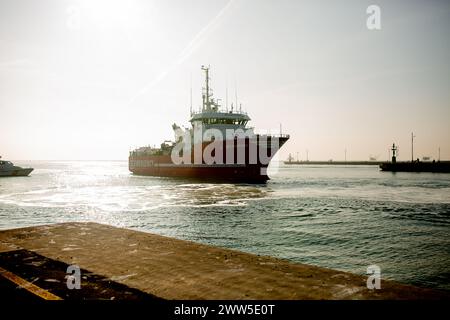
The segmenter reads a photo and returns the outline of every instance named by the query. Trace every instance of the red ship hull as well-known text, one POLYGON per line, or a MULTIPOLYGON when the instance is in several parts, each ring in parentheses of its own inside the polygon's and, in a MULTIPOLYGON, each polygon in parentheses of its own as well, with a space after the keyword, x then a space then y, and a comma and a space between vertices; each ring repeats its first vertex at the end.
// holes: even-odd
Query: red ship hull
POLYGON ((151 167, 129 168, 133 173, 138 175, 155 176, 168 177, 187 178, 205 180, 221 181, 244 182, 262 183, 270 179, 266 173, 267 167, 256 165, 225 165, 221 166, 213 165, 172 165, 162 164, 151 167))
MULTIPOLYGON (((230 181, 235 182, 258 183, 263 183, 270 179, 267 173, 268 164, 262 163, 258 157, 255 164, 249 162, 249 141, 245 141, 245 163, 239 165, 236 155, 236 146, 235 144, 234 162, 230 164, 226 163, 222 164, 208 164, 204 163, 198 164, 193 163, 194 156, 191 154, 192 164, 174 164, 170 155, 140 155, 130 154, 129 161, 129 169, 133 174, 151 176, 169 177, 186 178, 198 180, 230 181)), ((282 145, 288 140, 288 137, 277 137, 278 141, 278 148, 275 150, 264 150, 265 154, 270 156, 270 160, 282 145)), ((223 160, 226 159, 226 149, 224 143, 224 151, 223 160)), ((206 146, 207 145, 203 145, 203 150, 206 146)), ((259 153, 259 145, 257 150, 259 153)))

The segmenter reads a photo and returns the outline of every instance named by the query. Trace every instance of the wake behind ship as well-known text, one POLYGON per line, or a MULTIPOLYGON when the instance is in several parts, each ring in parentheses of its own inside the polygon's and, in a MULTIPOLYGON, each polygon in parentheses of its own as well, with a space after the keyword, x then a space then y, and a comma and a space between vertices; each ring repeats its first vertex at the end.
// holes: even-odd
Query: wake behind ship
POLYGON ((202 106, 198 112, 191 112, 191 128, 183 129, 176 124, 172 126, 175 132, 175 141, 164 141, 159 148, 148 147, 141 147, 129 152, 129 170, 134 174, 140 175, 191 178, 204 180, 250 182, 264 182, 268 180, 267 169, 270 161, 282 145, 289 139, 289 135, 283 134, 255 134, 252 127, 247 127, 250 117, 232 104, 230 110, 221 108, 218 100, 214 99, 209 84, 209 67, 201 66, 205 74, 205 86, 202 91, 202 106))

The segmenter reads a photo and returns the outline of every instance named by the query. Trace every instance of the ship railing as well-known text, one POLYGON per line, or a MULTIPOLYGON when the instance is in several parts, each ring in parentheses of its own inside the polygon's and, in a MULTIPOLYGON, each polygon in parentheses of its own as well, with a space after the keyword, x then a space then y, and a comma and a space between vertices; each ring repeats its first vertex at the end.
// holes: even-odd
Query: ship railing
MULTIPOLYGON (((234 109, 232 110, 224 108, 219 108, 213 112, 221 113, 238 114, 248 115, 249 114, 245 111, 239 111, 234 109)), ((207 110, 203 110, 199 109, 201 110, 193 110, 191 114, 192 115, 204 113, 207 110)))

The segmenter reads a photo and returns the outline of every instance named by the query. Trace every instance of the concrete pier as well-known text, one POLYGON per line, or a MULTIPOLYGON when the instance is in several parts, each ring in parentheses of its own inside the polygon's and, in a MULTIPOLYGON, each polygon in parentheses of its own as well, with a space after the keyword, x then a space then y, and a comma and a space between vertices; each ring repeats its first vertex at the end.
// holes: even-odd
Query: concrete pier
POLYGON ((369 290, 366 285, 367 277, 314 266, 295 263, 275 258, 250 254, 142 232, 93 223, 63 223, 42 226, 0 231, 0 290, 16 292, 19 298, 24 293, 10 288, 29 285, 31 294, 41 299, 136 299, 320 299, 450 299, 450 294, 447 292, 416 287, 382 280, 380 290, 369 290), (81 289, 68 290, 67 285, 67 266, 76 265, 81 268, 81 289))

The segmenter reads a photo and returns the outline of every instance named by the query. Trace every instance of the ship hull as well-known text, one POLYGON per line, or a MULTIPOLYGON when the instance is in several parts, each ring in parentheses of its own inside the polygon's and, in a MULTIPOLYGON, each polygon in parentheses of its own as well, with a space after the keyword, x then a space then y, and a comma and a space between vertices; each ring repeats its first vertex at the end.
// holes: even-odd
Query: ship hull
MULTIPOLYGON (((140 155, 130 155, 129 160, 129 170, 134 174, 138 175, 168 177, 179 178, 186 178, 200 180, 252 183, 263 183, 270 179, 267 173, 268 162, 264 163, 258 158, 256 163, 249 163, 249 141, 245 141, 245 156, 246 162, 240 164, 237 160, 237 146, 235 142, 233 155, 235 155, 233 163, 229 164, 225 162, 227 150, 224 142, 223 164, 205 164, 203 160, 202 163, 196 164, 192 161, 191 164, 174 164, 171 159, 170 155, 161 155, 157 156, 153 155, 146 156, 140 155)), ((275 151, 268 148, 262 151, 272 159, 281 146, 288 140, 288 137, 278 137, 278 147, 275 151)), ((191 160, 195 157, 191 155, 191 160)), ((203 145, 203 150, 206 146, 207 145, 203 145)), ((259 146, 256 150, 259 152, 259 146)))
POLYGON ((34 170, 31 168, 27 168, 25 169, 15 169, 0 171, 0 177, 5 177, 22 176, 27 176, 34 170))
POLYGON ((270 179, 267 174, 267 167, 256 165, 227 165, 219 166, 202 164, 204 165, 186 165, 160 164, 150 167, 130 168, 130 171, 137 175, 166 177, 179 178, 188 178, 198 180, 223 181, 238 182, 263 183, 270 179))

